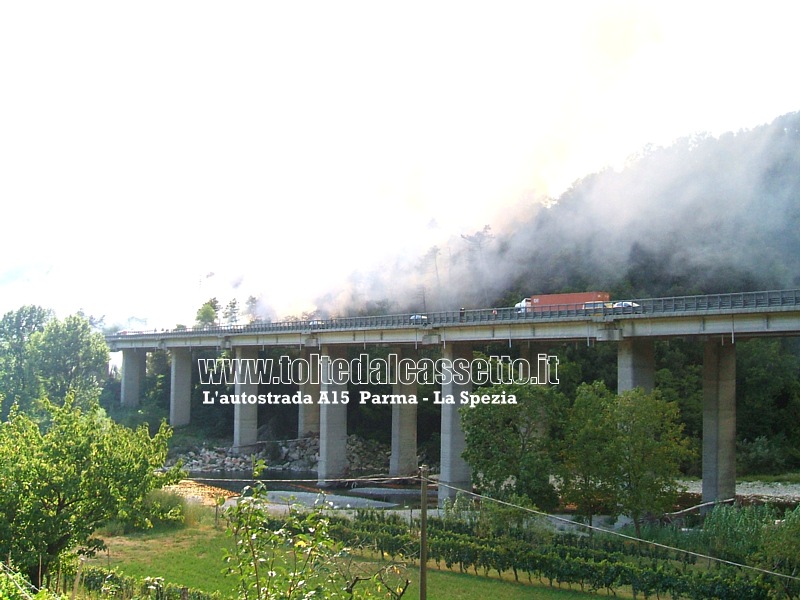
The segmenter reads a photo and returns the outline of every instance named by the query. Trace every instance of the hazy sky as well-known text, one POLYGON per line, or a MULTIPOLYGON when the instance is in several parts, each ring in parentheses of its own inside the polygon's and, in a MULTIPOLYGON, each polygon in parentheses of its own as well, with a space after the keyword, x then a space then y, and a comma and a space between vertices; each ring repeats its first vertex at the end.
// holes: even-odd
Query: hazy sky
POLYGON ((353 273, 502 221, 516 206, 559 194, 579 177, 608 165, 618 165, 646 144, 667 145, 676 137, 753 127, 800 108, 798 16, 796 2, 374 2, 215 2, 194 1, 76 2, 0 2, 0 313, 33 303, 55 310, 60 318, 79 309, 123 326, 130 316, 143 319, 142 328, 191 324, 198 306, 213 295, 223 302, 259 294, 278 317, 314 308, 314 299, 353 273))

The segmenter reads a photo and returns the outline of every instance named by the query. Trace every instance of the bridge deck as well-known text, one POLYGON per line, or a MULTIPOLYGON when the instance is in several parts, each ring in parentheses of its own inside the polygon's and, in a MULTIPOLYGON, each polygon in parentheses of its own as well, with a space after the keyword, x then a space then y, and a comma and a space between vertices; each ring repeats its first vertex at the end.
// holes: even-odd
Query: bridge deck
POLYGON ((585 308, 583 304, 568 304, 545 306, 523 312, 514 308, 494 308, 460 311, 443 311, 420 314, 401 314, 276 322, 153 331, 129 332, 106 336, 111 350, 140 348, 262 346, 318 346, 324 344, 408 344, 423 345, 462 341, 475 342, 541 340, 570 340, 611 341, 634 337, 673 337, 721 335, 746 336, 794 335, 800 332, 800 290, 769 291, 643 299, 612 303, 603 307, 585 308))

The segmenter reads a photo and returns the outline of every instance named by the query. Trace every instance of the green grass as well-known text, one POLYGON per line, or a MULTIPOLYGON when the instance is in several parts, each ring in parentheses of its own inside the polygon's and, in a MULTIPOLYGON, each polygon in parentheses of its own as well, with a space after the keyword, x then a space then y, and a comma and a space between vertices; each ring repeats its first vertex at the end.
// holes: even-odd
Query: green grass
MULTIPOLYGON (((429 600, 481 600, 485 599, 498 600, 534 599, 539 600, 585 600, 590 596, 597 596, 574 590, 552 588, 466 574, 436 570, 428 570, 427 596, 429 600)), ((411 571, 412 583, 407 590, 405 598, 415 599, 419 597, 419 572, 416 568, 411 571)))
MULTIPOLYGON (((114 568, 126 575, 140 577, 163 577, 167 582, 208 591, 218 591, 229 597, 234 597, 235 579, 224 575, 223 551, 231 547, 231 539, 222 528, 214 526, 213 509, 206 509, 194 525, 185 528, 107 537, 108 552, 99 555, 90 561, 94 565, 114 568)), ((524 599, 551 600, 584 600, 590 595, 574 590, 551 588, 543 586, 440 570, 431 563, 428 572, 428 600, 507 600, 524 599)), ((408 574, 412 581, 404 598, 419 598, 419 569, 411 566, 408 574)))
POLYGON ((231 540, 223 530, 213 527, 213 509, 209 509, 194 527, 131 534, 105 538, 109 551, 98 554, 90 563, 98 566, 115 568, 125 575, 140 577, 163 577, 167 582, 208 591, 216 591, 232 595, 236 580, 224 576, 223 550, 230 548, 231 540))

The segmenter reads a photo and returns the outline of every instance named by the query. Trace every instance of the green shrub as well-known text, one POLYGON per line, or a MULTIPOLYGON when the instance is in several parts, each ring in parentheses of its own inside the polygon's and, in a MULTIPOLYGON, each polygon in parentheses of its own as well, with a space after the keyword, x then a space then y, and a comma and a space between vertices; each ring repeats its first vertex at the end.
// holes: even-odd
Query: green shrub
POLYGON ((22 575, 4 564, 0 564, 0 599, 5 600, 58 600, 59 596, 53 594, 46 590, 41 590, 37 593, 28 580, 22 575))
POLYGON ((754 441, 746 440, 737 443, 737 471, 742 474, 776 474, 784 472, 787 468, 786 449, 787 444, 784 436, 777 436, 773 438, 768 438, 764 436, 759 436, 754 441))
POLYGON ((171 526, 184 523, 184 518, 188 502, 184 497, 176 492, 162 489, 155 489, 150 492, 146 498, 145 505, 148 511, 149 518, 153 526, 171 526))
POLYGON ((767 526, 773 524, 779 516, 775 508, 767 505, 761 506, 754 505, 741 507, 726 505, 718 505, 707 515, 703 525, 702 540, 706 546, 709 553, 719 558, 736 562, 753 563, 752 559, 761 546, 767 526))
MULTIPOLYGON (((158 577, 148 577, 141 579, 123 575, 114 570, 109 570, 98 567, 84 567, 81 582, 85 590, 99 593, 104 596, 130 598, 134 597, 149 598, 157 598, 161 600, 181 600, 183 587, 169 583, 158 577)), ((218 592, 208 593, 188 587, 187 593, 190 600, 219 600, 223 597, 218 592)))
POLYGON ((144 503, 144 508, 148 523, 138 524, 131 520, 119 519, 112 519, 104 523, 96 532, 101 536, 117 536, 136 531, 145 531, 154 528, 163 529, 185 525, 187 513, 191 513, 195 523, 199 520, 194 509, 189 508, 189 502, 182 496, 176 492, 162 489, 155 489, 148 494, 144 503))

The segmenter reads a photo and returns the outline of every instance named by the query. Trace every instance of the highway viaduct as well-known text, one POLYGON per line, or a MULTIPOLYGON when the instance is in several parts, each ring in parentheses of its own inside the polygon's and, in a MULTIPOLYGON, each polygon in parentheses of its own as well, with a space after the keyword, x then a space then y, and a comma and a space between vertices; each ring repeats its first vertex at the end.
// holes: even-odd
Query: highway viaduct
MULTIPOLYGON (((537 364, 537 349, 555 342, 618 343, 618 393, 638 386, 650 391, 654 385, 654 340, 676 338, 692 339, 704 344, 703 387, 703 434, 702 453, 703 501, 723 500, 735 496, 736 378, 736 341, 754 336, 794 336, 800 334, 800 290, 772 291, 644 299, 618 306, 586 309, 581 305, 553 305, 526 312, 508 308, 312 320, 114 334, 106 338, 111 351, 122 351, 122 404, 137 405, 147 351, 168 350, 171 354, 170 422, 174 427, 189 424, 193 349, 206 348, 227 349, 235 358, 256 359, 261 348, 276 347, 308 359, 313 354, 329 358, 332 364, 343 364, 348 348, 387 348, 405 358, 416 360, 419 348, 439 348, 444 359, 472 358, 473 345, 502 342, 537 364)), ((298 435, 318 434, 320 438, 318 477, 321 483, 346 475, 347 405, 316 402, 299 406, 298 435)), ((470 469, 461 456, 465 445, 459 419, 459 404, 441 405, 441 482, 456 489, 470 488, 470 469)), ((417 468, 416 405, 398 404, 392 406, 392 445, 389 475, 414 474, 417 468)), ((234 447, 245 448, 257 442, 257 405, 237 403, 234 414, 234 447)), ((333 376, 316 383, 300 384, 300 392, 317 398, 343 392, 347 385, 333 376)), ((441 395, 456 397, 472 389, 470 382, 443 381, 441 395)), ((236 381, 235 394, 258 394, 258 384, 236 381)), ((393 394, 416 394, 416 386, 395 384, 393 394)), ((440 500, 454 495, 450 487, 441 487, 440 500)))

